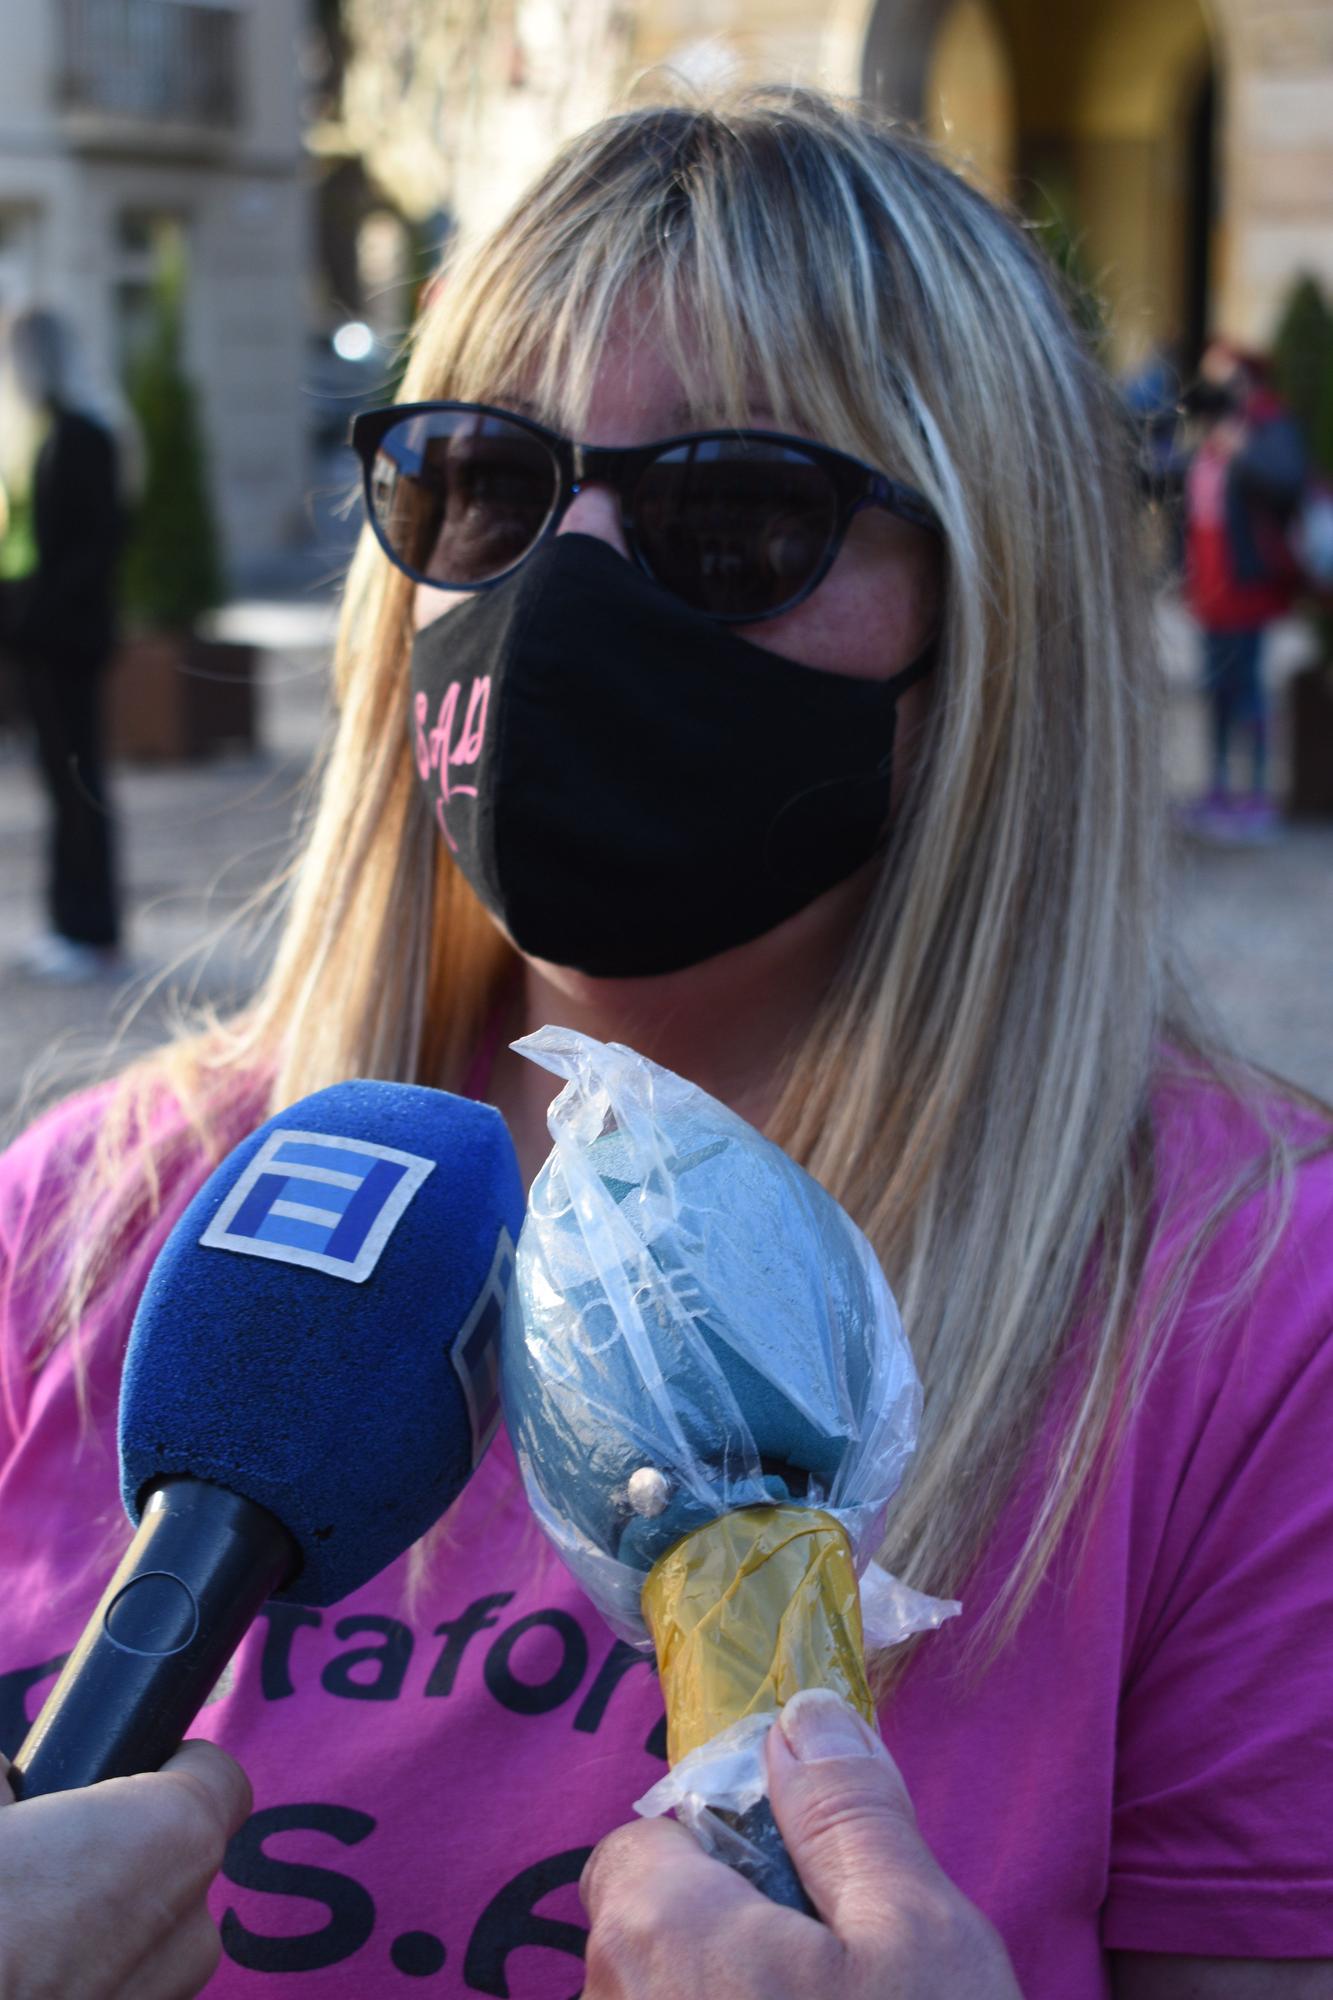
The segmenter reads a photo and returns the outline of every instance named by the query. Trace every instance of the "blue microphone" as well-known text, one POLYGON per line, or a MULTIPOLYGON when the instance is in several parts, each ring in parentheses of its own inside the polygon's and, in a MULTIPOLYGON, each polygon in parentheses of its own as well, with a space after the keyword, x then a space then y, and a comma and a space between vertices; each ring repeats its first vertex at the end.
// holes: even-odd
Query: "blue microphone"
POLYGON ((179 1219, 152 1269, 131 1331, 120 1396, 121 1490, 136 1536, 10 1769, 15 1794, 25 1798, 158 1768, 174 1752, 263 1603, 276 1594, 321 1607, 346 1596, 404 1552, 452 1504, 499 1424, 499 1332, 525 1201, 508 1128, 493 1108, 416 1086, 354 1080, 316 1093, 269 1119, 217 1168, 179 1219))

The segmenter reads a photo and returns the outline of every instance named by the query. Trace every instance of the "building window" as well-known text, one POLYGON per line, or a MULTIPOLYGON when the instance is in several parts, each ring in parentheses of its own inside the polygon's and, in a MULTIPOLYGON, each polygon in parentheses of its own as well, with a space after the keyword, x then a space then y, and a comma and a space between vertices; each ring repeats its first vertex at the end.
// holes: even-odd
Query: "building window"
POLYGON ((172 281, 183 286, 187 265, 187 234, 184 220, 179 215, 139 209, 123 209, 118 216, 114 243, 115 275, 113 280, 115 360, 122 381, 151 336, 156 320, 155 296, 163 285, 172 281))
POLYGON ((57 0, 58 99, 67 111, 222 128, 235 127, 240 117, 240 23, 235 8, 191 0, 57 0))
POLYGON ((0 208, 0 320, 32 303, 36 289, 38 218, 34 212, 20 208, 0 208))

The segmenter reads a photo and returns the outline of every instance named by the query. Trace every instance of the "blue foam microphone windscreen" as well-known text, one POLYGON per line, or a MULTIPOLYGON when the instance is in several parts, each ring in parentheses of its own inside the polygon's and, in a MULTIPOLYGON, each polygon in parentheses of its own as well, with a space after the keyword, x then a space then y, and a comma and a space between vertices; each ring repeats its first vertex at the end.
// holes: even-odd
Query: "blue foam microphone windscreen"
POLYGON ((382 1569, 431 1525, 459 1491, 498 1422, 497 1327, 525 1203, 516 1160, 504 1121, 488 1106, 415 1086, 355 1080, 326 1089, 277 1114, 232 1153, 188 1206, 154 1266, 136 1316, 123 1373, 120 1413, 121 1486, 132 1521, 147 1488, 160 1477, 186 1473, 242 1494, 282 1520, 300 1548, 303 1565, 284 1593, 314 1606, 333 1603, 382 1569))
POLYGON ((279 1593, 319 1607, 338 1600, 387 1566, 431 1526, 459 1492, 499 1423, 499 1333, 525 1201, 516 1156, 503 1119, 489 1107, 416 1086, 357 1081, 332 1086, 277 1114, 228 1155, 181 1215, 151 1271, 133 1326, 123 1373, 120 1412, 121 1489, 137 1535, 13 1765, 14 1790, 25 1797, 156 1767, 171 1754, 264 1598, 279 1593))

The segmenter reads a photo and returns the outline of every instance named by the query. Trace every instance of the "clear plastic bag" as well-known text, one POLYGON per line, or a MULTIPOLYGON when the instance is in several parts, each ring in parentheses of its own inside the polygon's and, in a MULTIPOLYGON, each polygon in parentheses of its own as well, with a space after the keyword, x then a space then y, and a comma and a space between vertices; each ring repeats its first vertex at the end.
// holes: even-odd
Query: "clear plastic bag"
MULTIPOLYGON (((781 1151, 714 1098, 627 1048, 548 1026, 514 1047, 567 1081, 548 1114, 554 1149, 532 1186, 501 1343, 504 1411, 530 1500, 549 1537, 613 1629, 631 1644, 651 1645, 643 1602, 645 1581, 666 1553, 740 1510, 818 1510, 846 1551, 844 1580, 821 1594, 839 1601, 861 1636, 857 1583, 881 1541, 886 1511, 915 1447, 921 1393, 896 1306, 870 1245, 837 1203, 781 1151)), ((762 1787, 762 1737, 785 1682, 781 1659, 760 1688, 732 1710, 746 1753, 741 1794, 762 1787)), ((886 1615, 898 1639, 956 1610, 919 1597, 879 1572, 868 1638, 878 1645, 886 1615)), ((744 1645, 714 1644, 713 1660, 784 1643, 743 1630, 744 1645)), ((736 1790, 736 1763, 723 1743, 721 1781, 736 1790)))
POLYGON ((724 1512, 767 1502, 819 1505, 846 1528, 859 1573, 879 1546, 886 1509, 915 1446, 920 1390, 895 1304, 871 1247, 837 1203, 779 1149, 708 1094, 629 1049, 547 1027, 515 1047, 568 1081, 548 1115, 555 1147, 531 1189, 502 1351, 506 1416, 532 1503, 567 1563, 616 1631, 632 1643, 647 1637, 639 1596, 652 1562, 685 1533, 724 1512))
MULTIPOLYGON (((772 1865, 771 1843, 764 1838, 762 1819, 755 1827, 755 1809, 767 1795, 765 1741, 776 1711, 748 1712, 680 1759, 648 1792, 634 1802, 636 1812, 646 1817, 672 1813, 693 1830, 705 1849, 763 1886, 772 1865)), ((909 1588, 872 1560, 860 1580, 861 1620, 868 1652, 882 1652, 916 1633, 934 1630, 961 1611, 959 1601, 932 1598, 909 1588)))

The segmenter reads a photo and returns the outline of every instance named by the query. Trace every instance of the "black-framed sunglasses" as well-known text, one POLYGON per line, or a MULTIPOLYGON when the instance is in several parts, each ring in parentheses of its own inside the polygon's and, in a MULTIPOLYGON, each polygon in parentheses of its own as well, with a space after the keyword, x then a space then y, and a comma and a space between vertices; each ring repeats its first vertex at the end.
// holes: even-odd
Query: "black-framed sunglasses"
POLYGON ((727 624, 770 618, 806 599, 827 575, 855 515, 878 506, 915 525, 938 533, 938 520, 921 493, 828 446, 765 430, 720 429, 674 436, 636 447, 602 447, 573 442, 525 416, 486 404, 446 401, 400 405, 362 412, 353 418, 350 438, 362 463, 368 514, 386 556, 417 582, 449 590, 483 591, 503 581, 557 528, 571 502, 585 486, 602 485, 616 493, 627 548, 644 572, 689 605, 727 624))

